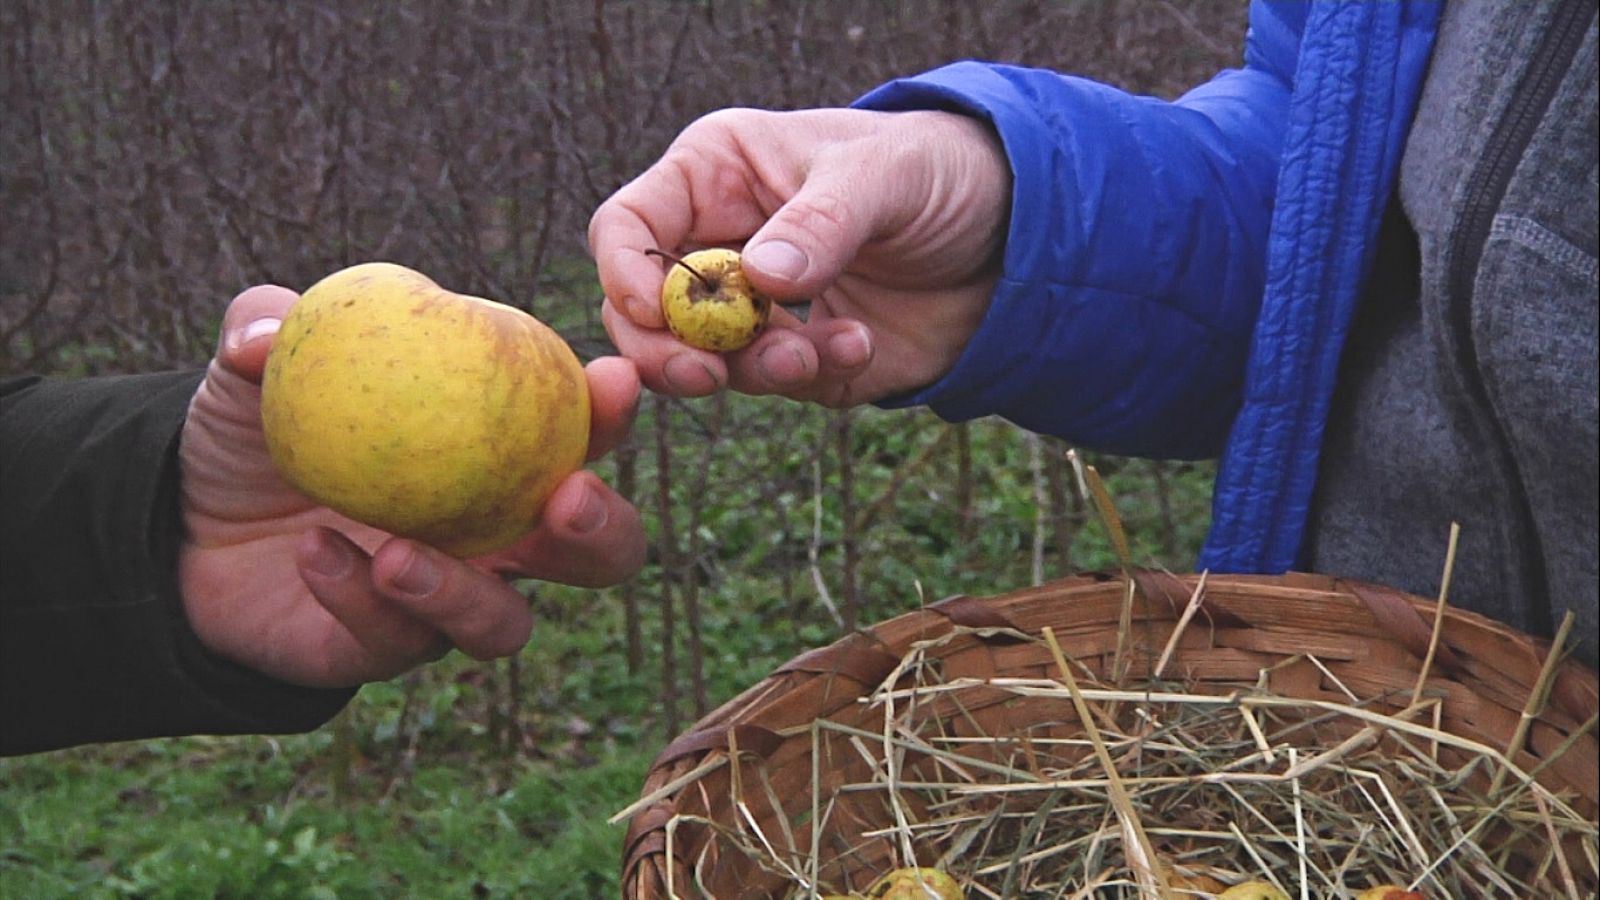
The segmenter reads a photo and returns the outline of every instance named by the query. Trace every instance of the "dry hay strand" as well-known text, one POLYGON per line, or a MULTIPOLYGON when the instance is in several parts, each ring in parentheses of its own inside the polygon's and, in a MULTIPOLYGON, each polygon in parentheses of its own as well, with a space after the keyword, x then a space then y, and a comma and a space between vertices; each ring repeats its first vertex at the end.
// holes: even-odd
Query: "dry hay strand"
POLYGON ((616 817, 630 819, 624 873, 626 897, 809 897, 858 891, 897 866, 936 866, 956 876, 969 897, 1208 897, 1184 877, 1271 881, 1293 897, 1349 896, 1380 882, 1406 885, 1428 897, 1593 897, 1600 879, 1596 821, 1595 676, 1539 642, 1473 615, 1373 587, 1308 576, 1193 578, 1131 571, 1121 576, 1084 577, 985 600, 953 598, 797 658, 673 742, 653 768, 640 801, 616 817))

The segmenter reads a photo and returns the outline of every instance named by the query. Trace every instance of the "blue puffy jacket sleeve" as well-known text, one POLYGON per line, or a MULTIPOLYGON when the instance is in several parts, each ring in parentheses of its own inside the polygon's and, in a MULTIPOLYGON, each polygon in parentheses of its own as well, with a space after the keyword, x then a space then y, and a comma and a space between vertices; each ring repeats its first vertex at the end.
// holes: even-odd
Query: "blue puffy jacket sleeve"
POLYGON ((860 99, 855 106, 880 110, 945 109, 990 122, 1004 146, 1014 179, 1011 217, 1000 280, 979 329, 950 373, 923 389, 885 402, 886 407, 924 404, 953 422, 996 413, 1028 428, 1109 452, 1154 457, 1195 458, 1217 454, 1238 407, 1253 326, 1262 296, 1268 229, 1299 31, 1294 12, 1256 4, 1242 68, 1225 71, 1174 102, 1139 96, 1084 78, 999 64, 963 62, 883 85, 860 99))

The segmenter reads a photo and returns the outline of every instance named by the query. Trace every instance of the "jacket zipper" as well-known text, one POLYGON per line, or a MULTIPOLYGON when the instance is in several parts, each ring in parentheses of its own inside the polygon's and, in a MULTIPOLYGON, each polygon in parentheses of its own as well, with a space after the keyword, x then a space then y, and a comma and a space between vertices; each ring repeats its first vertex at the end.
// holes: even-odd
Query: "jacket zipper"
MULTIPOLYGON (((1491 409, 1489 393, 1479 367, 1472 326, 1476 277, 1482 253, 1510 181, 1585 37, 1588 23, 1597 10, 1592 0, 1565 0, 1557 7, 1533 57, 1468 184, 1464 209, 1450 246, 1451 331, 1459 353, 1465 385, 1474 403, 1485 409, 1491 409)), ((1528 542, 1533 569, 1524 575, 1524 597, 1545 598, 1549 590, 1541 543, 1526 493, 1518 490, 1513 502, 1520 530, 1528 542)), ((1493 414, 1488 426, 1505 469, 1520 483, 1521 473, 1508 436, 1493 414)), ((1547 632, 1553 623, 1541 620, 1536 626, 1547 632)), ((1533 603, 1535 615, 1544 606, 1533 603)))

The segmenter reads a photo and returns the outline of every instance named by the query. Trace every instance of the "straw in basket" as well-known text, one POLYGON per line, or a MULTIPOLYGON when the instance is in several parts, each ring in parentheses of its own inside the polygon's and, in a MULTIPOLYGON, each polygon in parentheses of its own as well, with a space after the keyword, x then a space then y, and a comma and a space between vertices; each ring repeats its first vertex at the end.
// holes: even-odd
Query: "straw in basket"
POLYGON ((1275 882, 1291 896, 1350 896, 1378 882, 1413 886, 1427 897, 1594 896, 1600 873, 1596 849, 1596 676, 1542 642, 1479 616, 1375 585, 1307 575, 1211 577, 1133 571, 1083 576, 994 597, 951 597, 799 656, 689 729, 659 755, 628 818, 623 867, 625 897, 808 897, 859 891, 896 866, 937 866, 957 877, 968 897, 1199 896, 1247 879, 1275 882))

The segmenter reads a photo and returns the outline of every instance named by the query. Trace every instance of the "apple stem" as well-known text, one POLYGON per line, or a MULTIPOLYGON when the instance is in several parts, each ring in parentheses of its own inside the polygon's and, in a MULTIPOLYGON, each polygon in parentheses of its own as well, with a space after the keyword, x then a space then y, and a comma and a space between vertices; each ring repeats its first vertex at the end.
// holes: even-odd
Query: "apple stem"
POLYGON ((649 248, 642 251, 648 255, 660 257, 686 269, 710 291, 716 292, 717 284, 688 264, 681 258, 670 253, 654 248, 649 248))

